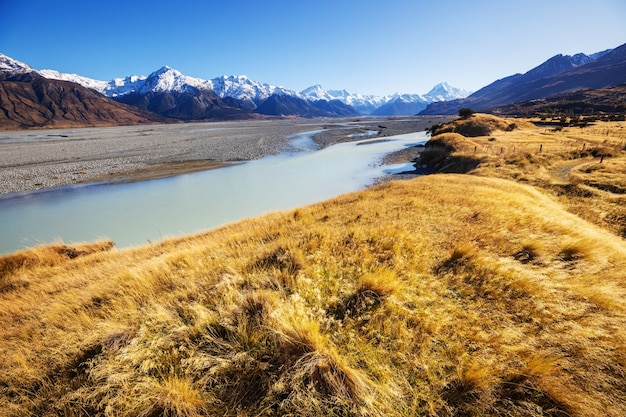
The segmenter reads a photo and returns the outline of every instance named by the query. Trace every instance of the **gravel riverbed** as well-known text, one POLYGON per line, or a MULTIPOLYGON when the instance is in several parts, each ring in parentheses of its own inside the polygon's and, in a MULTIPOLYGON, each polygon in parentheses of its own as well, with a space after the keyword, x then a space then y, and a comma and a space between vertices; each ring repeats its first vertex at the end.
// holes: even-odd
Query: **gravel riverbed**
POLYGON ((324 130, 313 138, 322 147, 345 141, 384 137, 419 131, 442 121, 441 117, 424 117, 390 118, 312 119, 257 120, 91 128, 42 130, 0 131, 0 195, 15 193, 82 183, 138 181, 216 168, 279 153, 290 143, 290 135, 307 131, 324 130), (367 136, 358 136, 366 132, 367 136))

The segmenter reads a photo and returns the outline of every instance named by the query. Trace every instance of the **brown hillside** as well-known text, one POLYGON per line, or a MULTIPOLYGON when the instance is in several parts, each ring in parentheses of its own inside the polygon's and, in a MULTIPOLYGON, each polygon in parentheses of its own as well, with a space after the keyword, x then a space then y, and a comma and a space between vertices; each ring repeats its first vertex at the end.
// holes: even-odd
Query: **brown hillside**
POLYGON ((35 77, 27 81, 0 81, 0 129, 51 128, 94 126, 128 125, 150 123, 164 120, 163 118, 117 102, 102 95, 95 91, 70 82, 35 77))

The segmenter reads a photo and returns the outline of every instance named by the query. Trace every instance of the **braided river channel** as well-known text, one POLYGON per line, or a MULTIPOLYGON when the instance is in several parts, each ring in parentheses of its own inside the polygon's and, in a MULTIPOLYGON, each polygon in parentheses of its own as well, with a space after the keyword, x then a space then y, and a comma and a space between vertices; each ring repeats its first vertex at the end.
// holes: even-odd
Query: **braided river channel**
POLYGON ((45 191, 37 191, 9 198, 0 198, 0 255, 27 247, 60 241, 68 243, 111 239, 119 249, 159 241, 165 238, 203 231, 242 219, 303 206, 367 187, 386 174, 411 170, 411 164, 393 165, 381 165, 385 155, 407 147, 424 143, 427 139, 425 131, 377 139, 366 139, 336 144, 319 150, 312 138, 318 132, 306 132, 294 136, 288 147, 280 154, 224 168, 154 180, 120 184, 97 184, 62 187, 45 191))

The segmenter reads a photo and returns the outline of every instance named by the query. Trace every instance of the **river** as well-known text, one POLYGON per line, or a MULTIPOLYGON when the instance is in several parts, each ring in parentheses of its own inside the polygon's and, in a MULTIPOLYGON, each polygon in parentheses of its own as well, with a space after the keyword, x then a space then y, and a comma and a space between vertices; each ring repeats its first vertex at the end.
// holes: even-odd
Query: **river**
POLYGON ((257 216, 270 212, 295 208, 367 187, 384 174, 411 169, 410 165, 382 166, 381 162, 384 155, 428 140, 424 131, 381 139, 368 139, 338 144, 319 150, 311 138, 316 132, 307 132, 293 137, 289 146, 280 154, 226 168, 154 180, 121 184, 97 184, 63 187, 42 192, 33 192, 11 198, 0 198, 0 254, 36 245, 58 241, 67 243, 111 239, 120 248, 155 242, 164 238, 202 231, 245 218, 257 216))

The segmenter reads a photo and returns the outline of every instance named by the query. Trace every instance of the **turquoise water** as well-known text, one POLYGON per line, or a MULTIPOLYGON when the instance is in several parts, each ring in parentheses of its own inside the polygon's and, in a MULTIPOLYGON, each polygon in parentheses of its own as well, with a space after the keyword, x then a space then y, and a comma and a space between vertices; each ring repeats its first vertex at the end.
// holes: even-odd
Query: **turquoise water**
POLYGON ((295 208, 361 189, 374 183, 375 179, 388 173, 411 169, 410 165, 402 166, 380 166, 384 155, 428 140, 423 132, 395 136, 386 141, 371 139, 339 144, 319 150, 311 138, 315 131, 293 136, 292 144, 281 154, 231 167, 161 179, 134 183, 111 185, 106 184, 66 187, 50 191, 29 193, 17 197, 0 199, 0 254, 39 244, 60 241, 68 243, 110 238, 121 248, 159 241, 163 238, 207 230, 227 223, 276 211, 295 208))

